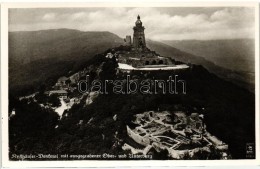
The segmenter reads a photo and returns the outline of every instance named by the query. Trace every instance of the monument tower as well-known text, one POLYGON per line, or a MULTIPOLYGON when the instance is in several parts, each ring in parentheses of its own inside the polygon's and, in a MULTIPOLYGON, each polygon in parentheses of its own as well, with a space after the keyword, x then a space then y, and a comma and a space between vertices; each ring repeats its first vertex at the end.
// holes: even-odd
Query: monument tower
POLYGON ((140 18, 139 14, 137 17, 137 21, 135 22, 135 26, 133 28, 134 32, 133 37, 133 46, 135 50, 142 50, 142 49, 146 48, 146 44, 145 40, 144 29, 145 29, 143 25, 142 27, 142 23, 140 19, 140 18))

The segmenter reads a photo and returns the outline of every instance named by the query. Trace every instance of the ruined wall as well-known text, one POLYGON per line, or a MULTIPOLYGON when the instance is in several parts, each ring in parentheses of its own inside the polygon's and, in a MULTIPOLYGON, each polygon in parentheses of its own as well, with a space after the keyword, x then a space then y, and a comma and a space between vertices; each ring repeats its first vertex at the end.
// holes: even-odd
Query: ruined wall
POLYGON ((146 146, 150 144, 150 142, 149 138, 147 138, 143 137, 138 134, 134 133, 128 126, 126 126, 127 128, 127 132, 129 137, 130 137, 135 141, 140 144, 146 146))

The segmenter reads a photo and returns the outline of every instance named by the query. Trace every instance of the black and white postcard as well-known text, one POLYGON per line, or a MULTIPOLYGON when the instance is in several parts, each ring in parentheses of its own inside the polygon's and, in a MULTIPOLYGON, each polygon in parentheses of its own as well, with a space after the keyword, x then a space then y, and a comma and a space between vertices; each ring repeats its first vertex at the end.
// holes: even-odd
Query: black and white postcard
POLYGON ((155 4, 97 3, 53 4, 49 3, 37 4, 2 4, 1 9, 1 96, 3 167, 31 166, 38 167, 123 166, 176 166, 237 165, 259 165, 259 7, 257 3, 222 3, 176 3, 155 4))

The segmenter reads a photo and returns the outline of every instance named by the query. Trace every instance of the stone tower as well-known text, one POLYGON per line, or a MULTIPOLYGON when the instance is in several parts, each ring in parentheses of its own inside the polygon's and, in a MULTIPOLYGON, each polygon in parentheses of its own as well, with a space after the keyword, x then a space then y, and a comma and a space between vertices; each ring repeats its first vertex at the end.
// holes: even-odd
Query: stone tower
POLYGON ((131 40, 131 36, 127 35, 125 41, 127 46, 131 46, 131 42, 132 44, 131 40))
POLYGON ((133 28, 134 32, 133 37, 133 46, 135 50, 142 50, 146 48, 146 44, 145 39, 144 29, 145 29, 143 25, 142 27, 142 23, 140 19, 140 18, 139 14, 137 17, 137 21, 135 22, 135 26, 133 28))

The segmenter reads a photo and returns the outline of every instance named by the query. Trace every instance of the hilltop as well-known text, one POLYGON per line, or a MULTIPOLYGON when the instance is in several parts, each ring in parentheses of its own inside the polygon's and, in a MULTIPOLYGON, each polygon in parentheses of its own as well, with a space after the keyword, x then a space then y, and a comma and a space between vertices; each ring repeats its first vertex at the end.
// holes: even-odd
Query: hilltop
MULTIPOLYGON (((80 103, 73 105, 68 111, 64 112, 60 121, 52 109, 43 109, 38 103, 39 96, 32 99, 27 99, 20 101, 15 98, 10 98, 10 111, 15 107, 16 115, 11 118, 10 123, 10 137, 12 141, 10 144, 10 153, 54 153, 71 153, 98 154, 103 153, 118 154, 123 153, 122 148, 122 144, 126 142, 133 142, 127 137, 126 125, 130 125, 133 118, 136 114, 148 111, 181 111, 185 112, 189 115, 194 112, 198 112, 204 115, 207 126, 207 130, 229 145, 229 149, 233 159, 242 159, 246 156, 244 145, 249 142, 254 142, 254 112, 254 95, 246 90, 222 79, 211 73, 201 66, 192 65, 190 70, 177 74, 183 79, 187 80, 187 94, 176 95, 159 93, 155 95, 147 95, 139 93, 128 95, 117 94, 99 95, 90 102, 89 99, 90 95, 87 93, 81 97, 80 103), (25 146, 30 143, 31 146, 25 146)), ((91 79, 122 79, 126 75, 116 72, 117 65, 115 61, 105 57, 107 53, 118 50, 114 48, 102 53, 94 56, 86 67, 91 67, 90 71, 91 79)), ((139 80, 156 79, 166 79, 174 73, 170 71, 150 72, 136 72, 134 71, 130 73, 132 77, 139 80)), ((213 152, 208 155, 196 157, 202 159, 211 158, 215 159, 217 154, 213 152)), ((153 154, 155 159, 159 159, 166 154, 153 154)))

